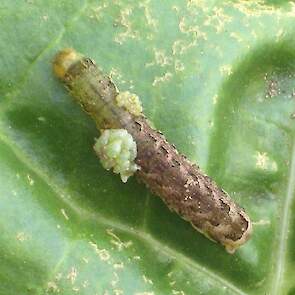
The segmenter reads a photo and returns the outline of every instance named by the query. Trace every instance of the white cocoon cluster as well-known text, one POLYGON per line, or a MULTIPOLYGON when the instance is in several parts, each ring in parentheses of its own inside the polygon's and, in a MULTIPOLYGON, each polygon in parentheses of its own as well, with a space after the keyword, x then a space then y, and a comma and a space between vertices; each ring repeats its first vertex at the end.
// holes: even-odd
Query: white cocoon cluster
POLYGON ((141 103, 138 96, 135 94, 128 92, 130 91, 126 91, 124 92, 120 92, 116 97, 116 102, 119 107, 123 107, 130 113, 136 116, 140 116, 141 115, 143 110, 142 107, 141 103))
POLYGON ((94 146, 94 149, 97 154, 98 155, 103 166, 106 170, 110 170, 112 167, 114 173, 120 174, 122 182, 126 182, 129 176, 131 176, 140 168, 134 161, 137 155, 137 150, 136 143, 131 135, 124 129, 105 129, 97 140, 94 146))

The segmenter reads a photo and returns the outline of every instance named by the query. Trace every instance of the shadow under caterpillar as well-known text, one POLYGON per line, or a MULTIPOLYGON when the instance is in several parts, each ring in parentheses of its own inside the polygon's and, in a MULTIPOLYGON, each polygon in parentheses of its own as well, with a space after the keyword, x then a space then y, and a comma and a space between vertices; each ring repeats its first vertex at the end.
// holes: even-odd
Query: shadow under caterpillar
POLYGON ((106 169, 113 168, 115 173, 120 173, 124 183, 133 174, 155 194, 159 196, 171 210, 177 212, 181 217, 190 222, 192 226, 212 240, 222 244, 229 253, 234 253, 236 249, 247 241, 251 235, 252 227, 250 219, 244 211, 209 177, 201 172, 198 166, 192 163, 183 155, 179 154, 174 145, 168 143, 163 134, 152 128, 143 114, 139 101, 132 94, 122 95, 108 76, 104 75, 90 58, 85 57, 72 49, 64 49, 57 54, 53 62, 54 71, 57 77, 61 79, 74 98, 95 121, 98 129, 102 131, 102 135, 95 146, 95 150, 106 169))

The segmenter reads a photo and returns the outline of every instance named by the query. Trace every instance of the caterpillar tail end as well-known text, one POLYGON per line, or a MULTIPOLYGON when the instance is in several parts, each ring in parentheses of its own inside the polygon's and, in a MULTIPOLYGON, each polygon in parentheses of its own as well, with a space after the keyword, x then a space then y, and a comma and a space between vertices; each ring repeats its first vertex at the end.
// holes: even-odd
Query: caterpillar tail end
POLYGON ((78 53, 74 50, 70 48, 66 48, 57 53, 53 61, 53 70, 55 74, 59 79, 64 80, 67 72, 69 68, 83 57, 82 55, 78 53))
POLYGON ((248 219, 248 227, 244 233, 243 234, 241 238, 235 241, 227 240, 224 246, 225 246, 226 251, 230 254, 234 254, 237 249, 244 244, 249 240, 252 234, 253 228, 252 229, 252 224, 249 218, 248 219))

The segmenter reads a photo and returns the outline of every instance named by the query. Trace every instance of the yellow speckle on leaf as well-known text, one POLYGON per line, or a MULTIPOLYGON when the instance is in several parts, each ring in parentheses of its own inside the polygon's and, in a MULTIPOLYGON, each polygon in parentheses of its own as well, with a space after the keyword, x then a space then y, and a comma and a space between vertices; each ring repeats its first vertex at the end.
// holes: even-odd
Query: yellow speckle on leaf
POLYGON ((109 75, 109 76, 112 80, 116 80, 122 84, 127 83, 125 82, 127 81, 123 80, 123 76, 122 75, 117 68, 111 68, 109 75))
POLYGON ((114 269, 123 269, 124 267, 124 263, 122 262, 118 262, 120 263, 114 263, 113 265, 114 269))
POLYGON ((293 17, 295 16, 295 3, 293 1, 289 1, 290 8, 288 12, 284 14, 288 14, 286 15, 293 17))
POLYGON ((209 7, 208 2, 207 0, 188 0, 187 3, 187 9, 189 10, 193 9, 193 8, 198 10, 199 11, 208 12, 209 8, 207 7, 209 7))
POLYGON ((150 0, 144 0, 146 1, 140 0, 142 1, 138 1, 139 7, 142 7, 144 10, 144 14, 147 21, 147 24, 154 29, 156 29, 158 26, 158 21, 154 18, 152 16, 151 10, 149 6, 150 2, 150 0))
POLYGON ((165 51, 166 50, 156 50, 155 48, 154 52, 155 56, 155 61, 157 65, 164 66, 170 65, 172 62, 172 58, 168 56, 167 55, 165 51))
POLYGON ((30 175, 28 173, 27 178, 28 180, 30 185, 33 186, 34 185, 34 181, 30 175))
POLYGON ((164 75, 159 77, 155 77, 153 82, 152 85, 155 86, 160 83, 169 81, 172 77, 172 73, 168 72, 167 71, 164 75))
POLYGON ((184 64, 179 60, 175 60, 174 67, 176 72, 180 72, 184 70, 185 68, 184 64))
POLYGON ((60 210, 62 214, 66 220, 69 220, 69 218, 65 210, 66 209, 62 209, 60 210))
POLYGON ((186 53, 189 49, 194 47, 197 43, 197 41, 196 39, 190 42, 184 40, 180 40, 174 41, 173 45, 172 46, 172 54, 175 55, 182 55, 186 53))
POLYGON ((214 7, 212 11, 212 13, 208 14, 208 15, 204 23, 205 26, 209 26, 213 27, 216 31, 218 33, 220 33, 224 31, 225 24, 230 22, 232 21, 232 17, 228 15, 224 12, 223 8, 219 7, 214 7))
POLYGON ((119 289, 115 289, 113 290, 114 294, 115 295, 123 295, 124 294, 123 290, 119 289))
POLYGON ((219 70, 222 75, 226 75, 228 76, 232 74, 232 69, 231 65, 224 65, 220 67, 219 70))
POLYGON ((274 161, 270 160, 266 152, 257 152, 255 156, 256 158, 256 167, 263 170, 269 170, 275 172, 278 170, 277 163, 274 161))
POLYGON ((72 267, 69 272, 67 276, 67 279, 70 280, 71 284, 74 284, 75 281, 77 276, 77 272, 76 268, 72 267))
POLYGON ((128 7, 124 7, 120 12, 120 16, 118 20, 118 24, 119 22, 123 28, 124 27, 126 29, 124 32, 120 32, 119 34, 115 36, 114 41, 120 44, 123 44, 128 38, 133 39, 140 39, 139 31, 133 28, 130 15, 132 14, 134 8, 126 6, 128 7))
POLYGON ((37 119, 39 120, 37 121, 44 122, 46 121, 46 118, 42 116, 39 116, 37 119))
POLYGON ((154 47, 154 61, 150 62, 145 64, 146 67, 155 66, 153 65, 158 65, 162 67, 166 66, 171 65, 172 61, 172 57, 169 57, 165 51, 166 50, 160 49, 155 49, 154 47))
POLYGON ((178 6, 174 5, 171 7, 173 11, 178 12, 180 11, 180 8, 178 6))
MULTIPOLYGON (((196 41, 198 39, 208 40, 207 39, 207 35, 205 32, 201 31, 198 25, 188 25, 185 20, 187 19, 185 17, 181 17, 180 21, 179 22, 179 30, 184 34, 190 35, 191 37, 195 39, 194 41, 196 41)), ((195 44, 197 43, 193 43, 195 44)))
POLYGON ((271 224, 270 220, 266 220, 262 219, 258 221, 252 221, 252 224, 255 225, 261 226, 270 225, 271 224))
POLYGON ((116 286, 119 281, 119 277, 117 273, 115 272, 113 272, 114 278, 111 282, 111 284, 114 288, 116 286))
POLYGON ((216 105, 218 100, 218 96, 216 93, 213 97, 213 105, 216 105))
MULTIPOLYGON (((127 84, 128 88, 130 89, 134 88, 133 81, 134 80, 125 80, 122 74, 119 70, 120 69, 114 68, 112 67, 109 73, 109 78, 110 76, 111 80, 114 80, 122 85, 125 84, 127 84)), ((114 84, 114 85, 117 89, 116 84, 114 84)), ((119 92, 118 88, 117 91, 118 92, 119 92)))
POLYGON ((113 231, 112 229, 107 229, 106 231, 108 235, 110 235, 112 238, 110 242, 116 246, 119 252, 120 251, 124 249, 124 248, 128 248, 133 245, 132 241, 123 242, 113 231))
POLYGON ((18 241, 23 242, 29 239, 29 236, 23 232, 19 232, 18 234, 17 232, 16 238, 18 241))
POLYGON ((243 38, 236 32, 231 32, 230 34, 230 38, 231 37, 236 40, 240 43, 244 42, 243 41, 243 38))
POLYGON ((97 21, 101 19, 102 19, 103 15, 103 10, 105 10, 108 6, 108 2, 104 2, 102 5, 94 6, 96 7, 91 7, 88 9, 89 13, 89 17, 92 19, 96 19, 97 21))
POLYGON ((60 291, 56 283, 54 282, 48 282, 47 285, 47 289, 45 289, 49 292, 54 293, 59 293, 60 291))
POLYGON ((256 159, 256 167, 258 167, 262 169, 265 169, 268 159, 267 155, 268 154, 264 153, 257 152, 256 159))
POLYGON ((284 38, 285 31, 283 29, 279 29, 277 33, 276 34, 276 40, 277 42, 284 38))
POLYGON ((231 3, 231 7, 234 7, 247 16, 257 17, 263 15, 268 14, 272 14, 275 12, 275 8, 273 6, 269 5, 265 5, 265 1, 261 0, 250 1, 246 0, 242 0, 231 3))
POLYGON ((108 250, 104 249, 99 249, 97 245, 98 244, 92 243, 94 242, 89 242, 89 244, 93 247, 95 251, 99 256, 102 261, 106 261, 110 259, 110 255, 108 250))
POLYGON ((153 281, 144 275, 142 276, 144 281, 144 282, 149 284, 153 285, 153 281))
POLYGON ((89 286, 89 282, 90 281, 87 280, 83 281, 82 285, 85 289, 86 288, 89 286))

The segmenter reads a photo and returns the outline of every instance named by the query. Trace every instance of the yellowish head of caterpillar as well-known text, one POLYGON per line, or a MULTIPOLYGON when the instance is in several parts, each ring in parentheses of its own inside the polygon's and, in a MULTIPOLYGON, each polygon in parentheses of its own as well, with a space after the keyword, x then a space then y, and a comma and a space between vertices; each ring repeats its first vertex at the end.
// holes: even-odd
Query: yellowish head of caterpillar
POLYGON ((83 57, 82 55, 78 53, 74 50, 70 48, 66 48, 59 52, 55 57, 53 61, 53 69, 56 76, 62 80, 64 80, 66 74, 69 68, 83 57))

